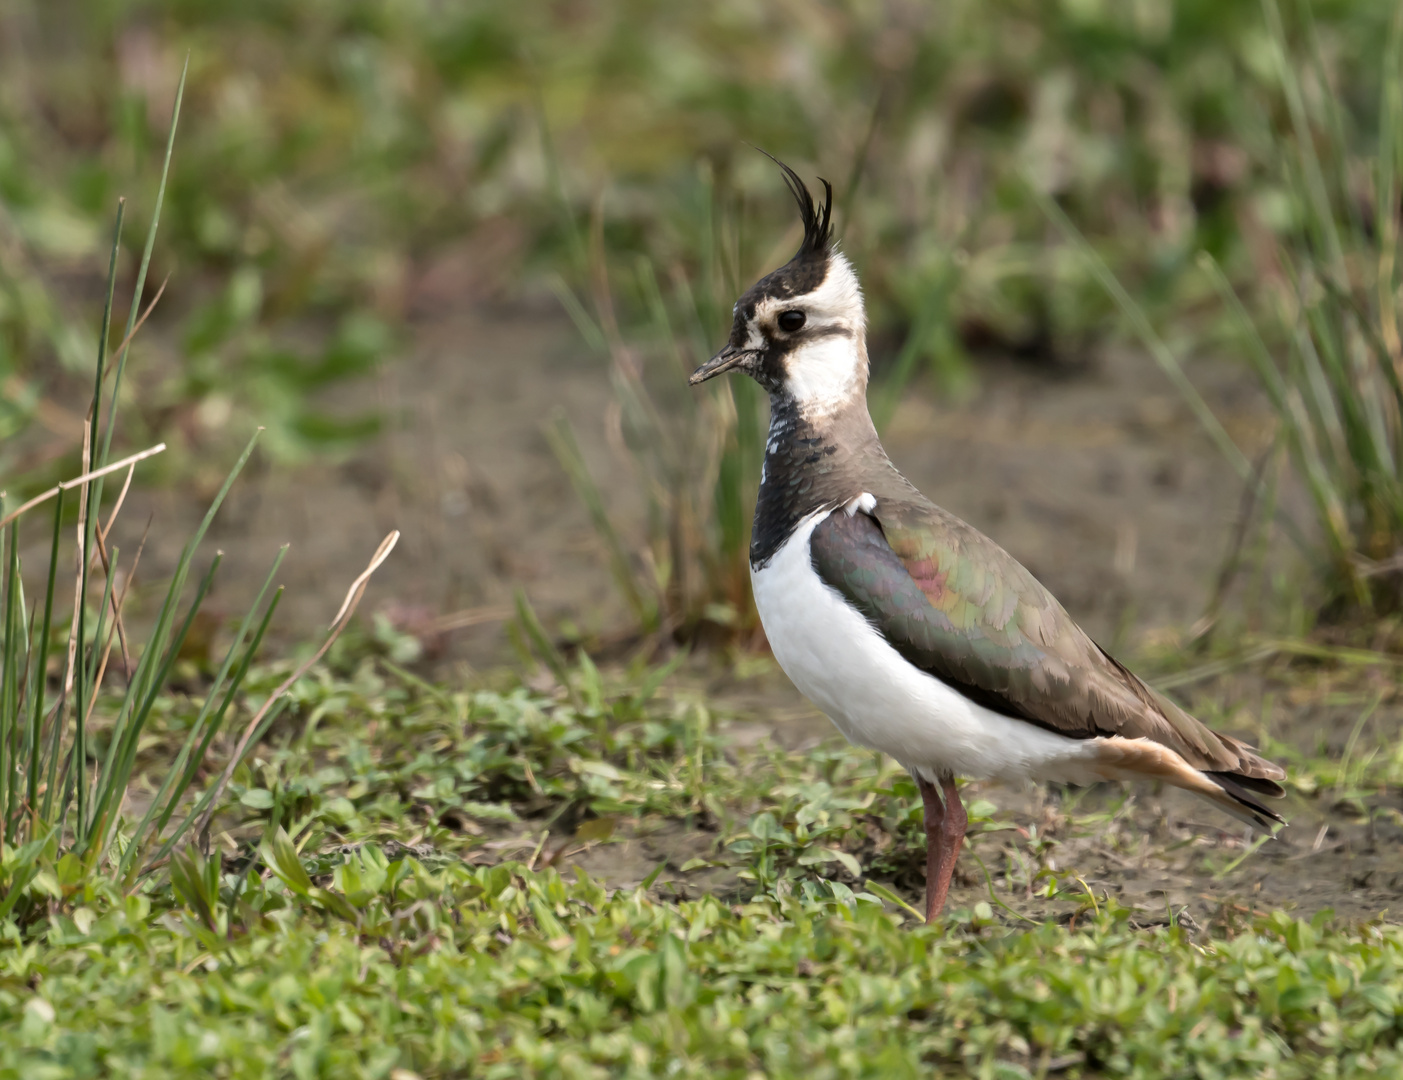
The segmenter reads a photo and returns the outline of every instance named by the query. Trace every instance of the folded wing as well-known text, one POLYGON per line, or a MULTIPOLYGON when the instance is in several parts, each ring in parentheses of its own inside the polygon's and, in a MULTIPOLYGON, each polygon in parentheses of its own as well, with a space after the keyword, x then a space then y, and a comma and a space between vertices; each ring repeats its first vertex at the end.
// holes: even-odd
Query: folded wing
POLYGON ((1213 731, 1145 684, 1096 645, 1043 586, 1009 554, 967 524, 931 504, 881 500, 870 514, 836 510, 813 531, 810 554, 817 574, 858 609, 905 659, 989 709, 1074 738, 1112 737, 1152 740, 1176 751, 1190 766, 1243 789, 1280 796, 1283 771, 1237 739, 1213 731))

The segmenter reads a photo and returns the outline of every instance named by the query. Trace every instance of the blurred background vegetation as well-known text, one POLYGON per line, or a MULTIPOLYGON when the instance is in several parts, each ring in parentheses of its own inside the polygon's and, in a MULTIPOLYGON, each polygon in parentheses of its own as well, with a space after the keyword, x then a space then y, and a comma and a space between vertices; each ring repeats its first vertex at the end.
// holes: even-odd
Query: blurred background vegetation
MULTIPOLYGON (((610 533, 616 578, 642 628, 745 624, 744 550, 763 407, 749 387, 720 388, 700 415, 674 387, 645 377, 639 358, 672 353, 680 372, 718 341, 738 288, 788 255, 798 235, 774 169, 748 142, 835 182, 842 245, 862 269, 871 309, 879 421, 912 376, 955 392, 977 380, 982 355, 1009 354, 1061 369, 1080 367, 1125 320, 1078 243, 1048 217, 1050 196, 1176 353, 1245 351, 1246 324, 1270 366, 1292 338, 1290 324, 1260 320, 1271 282, 1296 283, 1282 252, 1318 252, 1320 214, 1351 223, 1366 243, 1379 236, 1377 160, 1394 3, 1356 0, 1264 7, 1255 0, 987 0, 666 4, 627 0, 538 4, 394 0, 5 2, 0 7, 0 476, 21 493, 73 472, 82 431, 72 406, 89 377, 111 218, 119 194, 152 191, 180 64, 191 58, 184 117, 146 299, 168 274, 180 282, 157 306, 147 336, 157 341, 124 388, 124 439, 134 446, 158 437, 196 453, 167 455, 158 474, 175 483, 203 453, 241 446, 256 422, 274 462, 345 452, 381 428, 379 411, 338 409, 328 391, 411 357, 413 320, 437 306, 504 305, 556 293, 613 372, 627 436, 650 484, 651 562, 610 533), (1299 151, 1329 149, 1325 202, 1312 204, 1299 151), (1235 286, 1244 304, 1240 318, 1223 298, 1235 286)), ((1351 568, 1360 552, 1377 565, 1394 556, 1400 501, 1371 516, 1350 499, 1321 513, 1344 515, 1344 533, 1326 559, 1327 594, 1370 600, 1351 568)), ((588 503, 593 482, 559 427, 552 442, 588 503)), ((1384 418, 1384 473, 1397 464, 1396 411, 1384 418)), ((132 203, 127 220, 138 236, 151 207, 132 203)), ((129 288, 137 262, 129 249, 118 268, 129 288)))
POLYGON ((1402 937, 1375 914, 1398 909, 1403 625, 1403 296, 1398 286, 1403 138, 1403 7, 1395 0, 790 0, 680 4, 634 0, 0 0, 0 949, 0 1074, 157 1074, 202 1060, 221 1075, 436 1075, 475 1067, 538 1074, 836 1072, 1038 1075, 1397 1075, 1402 937), (684 374, 722 342, 737 292, 792 253, 799 231, 778 173, 754 145, 836 186, 838 231, 870 301, 874 414, 904 469, 1027 561, 1099 638, 1206 719, 1289 766, 1292 830, 1248 844, 1151 791, 979 798, 947 938, 898 933, 882 900, 908 910, 922 883, 917 792, 894 763, 818 742, 832 733, 762 655, 745 562, 766 405, 745 379, 689 391, 684 374), (501 659, 503 622, 523 657, 512 671, 473 671, 501 659), (367 622, 348 622, 381 560, 367 622), (1136 612, 1148 581, 1174 604, 1136 612), (1009 933, 1002 915, 1065 923, 1009 933), (456 1044, 434 1028, 454 1000, 456 1044), (118 344, 160 294, 134 347, 118 344), (170 118, 188 57, 178 133, 170 118), (103 434, 84 447, 85 408, 103 434))

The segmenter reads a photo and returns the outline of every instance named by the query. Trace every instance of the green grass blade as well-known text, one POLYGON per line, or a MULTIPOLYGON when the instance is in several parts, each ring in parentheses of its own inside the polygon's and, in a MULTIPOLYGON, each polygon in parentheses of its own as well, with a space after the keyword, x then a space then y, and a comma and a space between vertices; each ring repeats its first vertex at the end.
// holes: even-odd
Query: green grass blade
MULTIPOLYGON (((254 659, 258 655, 263 639, 284 594, 284 589, 280 586, 275 592, 234 676, 230 681, 218 711, 209 725, 197 750, 188 763, 181 783, 187 787, 191 783, 213 739, 221 728, 227 713, 254 659)), ((170 816, 171 810, 167 808, 158 824, 158 829, 163 828, 170 816)))
POLYGON ((1262 0, 1262 8, 1273 43, 1279 78, 1287 103, 1299 156, 1308 208, 1308 224, 1328 262, 1329 272, 1343 284, 1348 280, 1343 249, 1321 163, 1317 153, 1298 73, 1291 59, 1279 8, 1275 0, 1262 0))
MULTIPOLYGON (((86 625, 88 581, 91 548, 83 547, 78 551, 79 567, 77 576, 75 610, 77 620, 76 647, 73 653, 74 675, 74 700, 75 704, 73 753, 70 760, 75 771, 70 777, 76 785, 78 832, 82 833, 87 817, 87 785, 84 774, 87 758, 86 717, 87 707, 86 665, 84 661, 84 650, 86 646, 86 625)), ((80 501, 90 500, 89 484, 79 490, 80 501)), ((80 541, 85 533, 89 534, 84 526, 80 531, 80 541)))
MULTIPOLYGON (((112 237, 108 271, 107 288, 99 336, 93 398, 90 406, 89 417, 94 435, 101 429, 102 394, 116 284, 117 268, 125 210, 125 199, 119 199, 112 237)), ((98 440, 95 436, 91 441, 86 467, 89 472, 96 469, 99 456, 98 440)), ((93 514, 93 506, 89 502, 89 513, 93 514)))
POLYGON ((1210 438, 1241 479, 1252 481, 1255 475, 1250 462, 1237 446, 1184 372, 1176 357, 1154 329, 1143 310, 1128 293, 1104 261, 1057 204, 1028 177, 1025 185, 1048 218, 1055 223, 1068 241, 1078 249, 1105 291, 1118 305, 1155 361, 1195 415, 1210 438))
POLYGON ((1209 279, 1232 318, 1241 338, 1248 346, 1247 356, 1263 385, 1275 409, 1279 412, 1286 408, 1287 386, 1258 328, 1216 260, 1207 251, 1200 251, 1197 258, 1200 267, 1209 279))
POLYGON ((659 284, 653 261, 641 255, 635 262, 635 275, 639 291, 643 299, 645 309, 653 326, 655 336, 668 350, 673 360, 673 368, 683 384, 690 373, 659 284))
MULTIPOLYGON (((100 479, 84 485, 79 494, 85 506, 82 564, 79 572, 78 635, 76 662, 78 669, 76 680, 77 722, 75 733, 76 756, 81 770, 86 758, 86 728, 87 694, 101 648, 95 646, 85 664, 84 655, 86 636, 86 604, 88 568, 91 564, 102 497, 102 483, 100 479)), ((96 469, 99 456, 105 461, 105 449, 100 455, 98 434, 101 429, 102 394, 115 291, 118 260, 126 200, 119 199, 110 252, 106 294, 97 350, 93 396, 89 411, 88 459, 83 466, 90 471, 96 469)), ((80 834, 85 827, 88 784, 81 776, 78 782, 78 827, 80 834)), ((99 625, 95 641, 100 644, 106 609, 105 605, 99 612, 99 625)), ((110 592, 111 574, 107 582, 110 592)))
MULTIPOLYGON (((153 863, 158 863, 167 856, 185 834, 194 822, 198 821, 206 811, 215 793, 220 787, 217 780, 201 797, 171 833, 153 859, 153 863)), ((251 734, 247 742, 248 747, 257 746, 291 701, 286 694, 273 705, 258 726, 251 734)))
MULTIPOLYGON (((115 574, 109 574, 105 576, 102 600, 93 637, 93 645, 90 651, 85 677, 85 685, 91 689, 92 697, 95 698, 100 688, 97 684, 97 679, 102 657, 104 636, 109 633, 108 619, 112 604, 115 574)), ((110 552, 114 568, 118 549, 114 549, 110 552)))
POLYGON ((57 827, 50 827, 39 836, 28 841, 11 854, 10 886, 7 893, 0 897, 0 924, 7 919, 17 903, 25 895, 29 885, 41 870, 39 858, 57 832, 57 827))
POLYGON ((9 757, 19 726, 17 693, 19 654, 15 609, 19 569, 17 546, 17 520, 10 525, 8 547, 5 543, 4 531, 0 531, 0 556, 8 556, 4 561, 3 586, 3 640, 0 644, 0 853, 8 844, 9 808, 14 789, 19 783, 18 761, 9 757))
MULTIPOLYGON (((189 63, 188 55, 177 86, 161 174, 151 220, 146 237, 123 339, 131 335, 135 327, 159 225, 169 173, 189 63)), ((102 438, 102 450, 97 460, 102 464, 107 463, 115 424, 118 397, 121 383, 130 349, 130 344, 118 358, 111 392, 107 426, 102 438)), ((98 429, 94 427, 94 442, 98 441, 98 429)))
MULTIPOLYGON (((1307 52, 1311 71, 1317 85, 1327 90, 1318 97, 1328 138, 1325 143, 1325 162, 1331 166, 1330 175, 1323 178, 1329 181, 1326 190, 1332 205, 1338 207, 1349 226, 1349 241, 1356 246, 1366 237, 1361 201, 1351 197, 1351 184, 1348 172, 1351 160, 1350 143, 1346 136, 1344 117, 1338 98, 1333 91, 1321 41, 1311 3, 1306 0, 1298 0, 1296 7, 1308 46, 1307 52)), ((1332 225, 1338 226, 1332 214, 1332 225)))
MULTIPOLYGON (((38 800, 38 781, 43 763, 42 756, 42 731, 47 683, 47 669, 62 521, 64 490, 60 489, 55 500, 53 525, 44 602, 44 611, 40 634, 36 686, 31 717, 31 754, 28 797, 30 808, 36 807, 38 800)), ((58 737, 62 728, 61 710, 56 710, 54 721, 54 743, 48 761, 48 784, 44 797, 44 807, 39 819, 48 821, 56 779, 58 737)))
POLYGON ((548 283, 590 349, 596 352, 608 355, 608 343, 601 327, 589 313, 563 278, 554 275, 548 283))
MULTIPOLYGON (((1286 431, 1288 444, 1297 455, 1306 454, 1302 431, 1292 412, 1290 403, 1291 389, 1270 353, 1260 331, 1216 261, 1206 252, 1199 252, 1198 264, 1208 277, 1234 322, 1241 338, 1247 345, 1247 355, 1277 414, 1279 422, 1286 431)), ((1278 519, 1299 551, 1308 555, 1312 550, 1312 546, 1294 520, 1282 513, 1278 519)))
MULTIPOLYGON (((1403 154, 1403 70, 1403 4, 1395 12, 1383 69, 1378 140, 1379 146, 1375 214, 1379 268, 1377 296, 1384 325, 1391 328, 1393 339, 1397 341, 1399 331, 1397 303, 1394 283, 1396 279, 1399 229, 1400 186, 1399 182, 1400 158, 1403 154)), ((1393 366, 1385 348, 1379 362, 1393 371, 1393 366)))
MULTIPOLYGON (((80 668, 78 685, 85 691, 78 695, 79 708, 82 712, 81 726, 78 730, 86 733, 88 714, 100 691, 97 680, 102 651, 102 643, 107 624, 107 615, 112 598, 114 575, 108 574, 105 579, 103 595, 91 647, 85 664, 82 648, 78 649, 77 660, 80 668)), ((87 827, 80 807, 91 804, 90 793, 97 782, 96 772, 91 780, 81 779, 83 800, 80 799, 79 832, 87 827)))
POLYGON ((222 554, 217 554, 200 582, 183 622, 160 651, 164 652, 164 659, 150 682, 149 688, 137 707, 129 712, 127 722, 119 729, 114 728, 107 761, 101 773, 99 792, 94 803, 90 828, 83 833, 80 849, 98 857, 102 852, 115 815, 113 798, 119 799, 128 786, 141 733, 159 694, 167 680, 222 561, 222 554))
POLYGON ((148 827, 154 817, 157 834, 168 823, 175 806, 184 795, 210 743, 219 729, 231 701, 240 686, 282 595, 282 589, 277 590, 223 697, 223 703, 211 720, 210 714, 252 625, 254 619, 288 550, 285 544, 280 550, 261 588, 245 616, 220 668, 206 693, 205 700, 180 751, 166 772, 166 776, 133 834, 133 839, 119 865, 119 876, 125 877, 131 866, 137 864, 137 853, 149 846, 148 827), (199 752, 191 756, 198 739, 199 752))
MULTIPOLYGON (((192 558, 233 484, 251 456, 262 430, 260 427, 250 438, 239 458, 231 469, 194 534, 184 547, 172 575, 170 586, 142 660, 152 653, 159 654, 164 651, 164 636, 174 616, 174 611, 182 592, 192 558)), ((137 700, 144 699, 151 691, 152 666, 139 662, 137 672, 133 677, 133 688, 140 687, 137 700)))
MULTIPOLYGON (((260 433, 261 429, 252 436, 222 485, 193 536, 186 544, 175 568, 158 618, 133 678, 113 732, 113 743, 103 770, 102 788, 104 808, 110 800, 114 778, 120 774, 122 758, 113 756, 118 741, 129 729, 139 732, 172 664, 179 645, 169 643, 168 636, 194 554, 237 477, 249 460, 260 433), (155 657, 166 656, 165 664, 158 664, 155 657)), ((179 639, 183 639, 198 607, 198 603, 190 609, 179 639)), ((92 830, 84 828, 83 848, 91 853, 92 830)), ((210 580, 208 573, 199 593, 201 600, 210 580)), ((105 835, 108 822, 99 830, 105 835)), ((219 564, 217 557, 209 573, 219 564)))
POLYGON ((546 665, 561 687, 566 690, 572 702, 578 707, 579 701, 565 658, 551 641, 523 589, 518 588, 515 593, 515 603, 517 619, 540 658, 546 665))
POLYGON ((948 310, 949 297, 955 285, 953 262, 947 261, 927 282, 916 308, 916 313, 891 369, 876 392, 868 397, 874 398, 872 410, 874 424, 881 432, 890 423, 911 379, 916 373, 925 348, 948 310))
MULTIPOLYGON (((83 657, 86 635, 86 605, 88 568, 91 564, 102 498, 103 484, 101 478, 85 486, 79 491, 85 507, 83 545, 83 560, 79 575, 78 653, 76 659, 79 669, 76 685, 78 715, 77 740, 79 762, 85 761, 87 692, 92 673, 91 666, 100 650, 95 648, 92 653, 93 660, 85 667, 83 657)), ((106 294, 98 344, 93 397, 88 414, 88 460, 83 464, 88 471, 95 470, 99 456, 98 434, 101 429, 102 392, 115 291, 118 256, 126 201, 119 200, 110 253, 106 294)), ((81 831, 85 811, 86 784, 80 780, 78 811, 81 831)), ((101 642, 100 628, 95 640, 101 642)), ((115 420, 115 396, 113 406, 115 420)), ((105 450, 102 455, 105 464, 105 450)))

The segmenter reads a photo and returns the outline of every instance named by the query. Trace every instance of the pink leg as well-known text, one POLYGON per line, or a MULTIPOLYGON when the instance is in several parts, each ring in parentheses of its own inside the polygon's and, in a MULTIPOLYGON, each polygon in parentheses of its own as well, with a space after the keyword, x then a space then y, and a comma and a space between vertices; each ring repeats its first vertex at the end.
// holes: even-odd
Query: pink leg
POLYGON ((939 916, 945 904, 957 857, 963 842, 967 826, 967 817, 952 776, 941 776, 940 786, 944 801, 934 785, 918 776, 917 781, 924 803, 924 820, 927 836, 927 859, 926 922, 932 922, 939 916))

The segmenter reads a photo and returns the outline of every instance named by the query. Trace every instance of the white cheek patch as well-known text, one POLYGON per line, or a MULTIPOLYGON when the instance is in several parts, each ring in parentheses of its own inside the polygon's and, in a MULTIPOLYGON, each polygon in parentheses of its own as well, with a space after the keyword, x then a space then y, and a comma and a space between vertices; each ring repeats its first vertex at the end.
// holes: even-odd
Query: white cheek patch
POLYGON ((786 354, 784 364, 786 387, 807 415, 831 413, 863 395, 867 376, 867 360, 864 346, 865 314, 860 285, 851 265, 841 254, 834 252, 830 258, 828 271, 821 285, 804 296, 784 302, 775 299, 766 314, 772 317, 785 308, 794 307, 806 312, 808 332, 819 334, 786 354))
POLYGON ((844 335, 833 335, 815 340, 789 353, 785 358, 786 387, 806 412, 828 412, 852 400, 863 388, 863 364, 854 339, 844 335))

